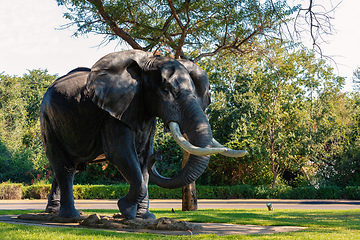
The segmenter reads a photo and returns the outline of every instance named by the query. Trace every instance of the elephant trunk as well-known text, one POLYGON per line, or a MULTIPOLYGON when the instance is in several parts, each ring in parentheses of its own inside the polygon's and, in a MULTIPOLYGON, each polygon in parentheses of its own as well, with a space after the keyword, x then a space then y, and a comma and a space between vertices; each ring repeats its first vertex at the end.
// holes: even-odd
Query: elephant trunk
MULTIPOLYGON (((210 155, 202 156, 191 154, 186 164, 180 172, 171 178, 166 178, 162 176, 156 171, 155 162, 161 158, 160 153, 156 153, 150 157, 148 167, 150 177, 153 182, 159 186, 170 189, 183 187, 193 182, 198 179, 200 175, 204 172, 209 162, 210 155)), ((191 104, 182 111, 183 120, 180 124, 181 131, 186 134, 191 144, 201 149, 211 149, 212 143, 212 134, 210 126, 206 116, 198 104, 191 104)), ((219 151, 224 151, 224 149, 220 149, 219 151)))

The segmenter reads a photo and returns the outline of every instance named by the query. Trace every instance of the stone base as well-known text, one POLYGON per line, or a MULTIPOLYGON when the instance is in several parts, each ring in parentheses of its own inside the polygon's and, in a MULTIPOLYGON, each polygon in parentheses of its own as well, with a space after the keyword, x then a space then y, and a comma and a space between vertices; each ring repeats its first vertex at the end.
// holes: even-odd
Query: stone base
POLYGON ((31 213, 29 214, 23 214, 18 216, 17 218, 22 220, 35 221, 45 222, 60 223, 79 223, 85 220, 88 216, 88 215, 81 214, 81 216, 76 218, 67 218, 59 217, 58 214, 52 213, 31 213))
POLYGON ((121 232, 148 233, 166 235, 195 235, 202 234, 231 235, 262 234, 272 234, 276 233, 297 231, 305 229, 307 227, 287 226, 271 226, 249 225, 240 225, 217 223, 190 223, 166 218, 162 218, 155 220, 144 220, 138 219, 130 220, 126 220, 119 215, 115 215, 111 217, 107 216, 101 216, 97 214, 91 215, 83 215, 79 218, 72 219, 64 218, 59 218, 56 214, 40 213, 35 214, 11 215, 0 215, 0 222, 3 222, 13 224, 21 224, 45 227, 56 227, 95 228, 110 229, 117 232, 121 232), (173 229, 183 229, 181 230, 171 230, 173 229))
POLYGON ((149 219, 147 220, 138 218, 134 219, 128 220, 124 218, 120 214, 116 214, 112 217, 108 216, 100 216, 99 214, 87 215, 82 215, 76 218, 64 218, 60 217, 56 214, 52 213, 33 213, 29 214, 23 214, 18 216, 18 219, 32 221, 42 221, 56 223, 78 223, 82 226, 85 226, 94 228, 117 229, 148 229, 155 230, 178 231, 196 231, 204 229, 200 224, 196 223, 190 223, 185 221, 181 221, 169 218, 149 219))

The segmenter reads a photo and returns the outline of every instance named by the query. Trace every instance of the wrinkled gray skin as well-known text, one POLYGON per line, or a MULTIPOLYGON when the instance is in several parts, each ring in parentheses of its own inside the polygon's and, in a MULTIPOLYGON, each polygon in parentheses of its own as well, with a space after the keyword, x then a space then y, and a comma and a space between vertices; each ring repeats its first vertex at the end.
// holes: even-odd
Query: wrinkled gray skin
POLYGON ((208 164, 209 156, 191 156, 185 167, 174 178, 165 178, 158 174, 154 164, 156 159, 160 158, 160 153, 153 154, 153 141, 156 121, 156 117, 161 118, 166 125, 170 122, 177 122, 182 132, 186 134, 193 145, 210 148, 212 136, 210 127, 204 110, 210 102, 208 77, 206 73, 194 63, 184 60, 177 60, 160 56, 154 56, 150 53, 138 50, 130 50, 110 54, 99 60, 91 69, 79 68, 56 80, 48 89, 41 104, 41 130, 46 153, 55 174, 46 209, 47 212, 58 212, 61 217, 77 217, 80 213, 74 208, 73 187, 73 179, 76 171, 85 170, 88 163, 106 160, 118 168, 130 185, 129 193, 118 201, 118 206, 121 213, 130 220, 136 217, 148 219, 156 217, 149 211, 148 194, 147 188, 149 175, 155 184, 167 188, 178 188, 195 181, 203 172, 208 164), (151 164, 147 163, 151 158, 151 164))

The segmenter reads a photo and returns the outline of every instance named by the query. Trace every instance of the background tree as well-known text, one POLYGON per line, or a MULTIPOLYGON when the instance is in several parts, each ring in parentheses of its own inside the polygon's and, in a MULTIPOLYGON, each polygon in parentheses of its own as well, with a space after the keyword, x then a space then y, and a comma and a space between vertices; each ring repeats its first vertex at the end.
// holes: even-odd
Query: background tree
POLYGON ((338 78, 333 81, 326 84, 319 92, 319 96, 314 103, 314 121, 313 142, 311 146, 312 156, 312 161, 316 164, 319 184, 324 185, 336 185, 340 186, 355 185, 359 184, 360 163, 359 146, 359 93, 350 94, 341 92, 340 87, 344 84, 342 78, 338 78))
MULTIPOLYGON (((326 96, 339 104, 339 99, 331 97, 335 94, 327 94, 326 91, 339 92, 343 84, 343 80, 332 73, 333 69, 326 65, 325 61, 317 59, 314 53, 304 48, 290 48, 281 42, 274 41, 262 42, 266 45, 265 49, 269 49, 266 56, 254 54, 239 58, 220 58, 211 59, 205 66, 211 79, 214 103, 209 106, 208 113, 215 137, 230 144, 232 148, 246 148, 251 153, 243 159, 229 159, 219 156, 211 159, 210 168, 222 179, 222 175, 231 176, 226 184, 235 183, 267 184, 271 183, 274 188, 278 180, 284 181, 295 186, 302 184, 309 184, 311 179, 307 170, 311 164, 317 163, 313 156, 315 152, 322 153, 324 149, 315 149, 314 145, 319 146, 325 142, 315 137, 315 130, 319 124, 326 129, 338 132, 340 125, 333 128, 323 123, 316 123, 317 103, 326 96), (293 175, 292 179, 284 177, 284 172, 288 175, 293 175), (268 177, 271 171, 272 179, 268 177), (255 174, 250 173, 255 169, 255 174), (245 177, 250 175, 250 179, 245 177)), ((335 119, 342 122, 338 115, 335 119)), ((217 183, 222 183, 218 178, 217 183)), ((334 135, 329 133, 328 137, 334 135)))
POLYGON ((352 83, 353 91, 358 92, 360 92, 360 67, 359 67, 353 71, 353 77, 352 81, 353 79, 352 83))
POLYGON ((48 74, 47 71, 37 70, 33 70, 21 77, 0 74, 0 167, 0 181, 5 181, 10 180, 18 182, 25 182, 30 183, 31 179, 41 179, 50 178, 51 173, 45 156, 42 145, 41 140, 39 117, 40 115, 40 105, 43 95, 50 84, 54 81, 56 77, 48 74))

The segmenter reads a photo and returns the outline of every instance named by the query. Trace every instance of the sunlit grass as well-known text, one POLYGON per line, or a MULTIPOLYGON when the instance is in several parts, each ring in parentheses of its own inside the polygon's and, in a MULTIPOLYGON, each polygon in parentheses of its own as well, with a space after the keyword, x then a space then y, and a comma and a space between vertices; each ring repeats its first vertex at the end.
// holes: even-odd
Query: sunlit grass
MULTIPOLYGON (((279 233, 268 235, 239 235, 225 236, 207 235, 193 236, 194 239, 322 239, 326 240, 335 239, 360 239, 360 209, 350 210, 301 210, 281 209, 273 211, 268 211, 265 209, 201 209, 197 211, 189 212, 183 212, 179 209, 175 209, 175 213, 171 213, 171 209, 153 209, 152 211, 158 218, 163 217, 168 217, 180 220, 199 222, 212 222, 238 224, 263 225, 280 226, 297 226, 308 227, 307 229, 295 232, 283 233, 279 233)), ((123 233, 105 230, 96 230, 73 228, 56 228, 28 226, 0 223, 0 239, 188 239, 190 236, 165 236, 150 234, 123 233)), ((117 210, 82 210, 87 214, 97 213, 101 215, 111 215, 118 212, 117 210)), ((16 211, 8 210, 0 210, 0 214, 20 214, 36 211, 20 210, 16 211)))

